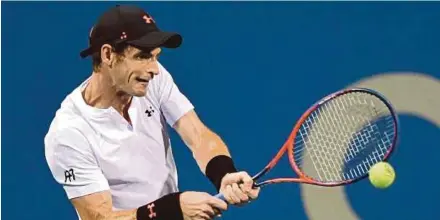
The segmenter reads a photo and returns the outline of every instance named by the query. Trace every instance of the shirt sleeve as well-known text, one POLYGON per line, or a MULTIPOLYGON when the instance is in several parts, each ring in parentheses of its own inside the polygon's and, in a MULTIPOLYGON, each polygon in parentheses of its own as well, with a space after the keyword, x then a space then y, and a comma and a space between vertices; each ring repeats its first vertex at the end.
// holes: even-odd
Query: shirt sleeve
POLYGON ((161 110, 167 122, 172 127, 178 119, 194 108, 193 104, 189 100, 179 89, 175 83, 170 73, 159 63, 157 64, 159 65, 158 86, 155 92, 158 99, 161 110))
POLYGON ((56 181, 62 185, 69 199, 75 198, 102 191, 109 190, 109 185, 99 166, 88 141, 80 131, 69 129, 65 129, 52 135, 52 138, 45 140, 45 154, 48 165, 52 174, 56 181))

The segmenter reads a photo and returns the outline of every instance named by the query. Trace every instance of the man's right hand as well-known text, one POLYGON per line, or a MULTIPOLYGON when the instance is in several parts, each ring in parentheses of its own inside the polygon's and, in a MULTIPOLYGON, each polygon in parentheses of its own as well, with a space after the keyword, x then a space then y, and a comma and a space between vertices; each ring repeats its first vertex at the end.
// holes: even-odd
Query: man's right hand
POLYGON ((227 203, 224 201, 206 193, 202 192, 183 192, 180 196, 180 203, 183 214, 185 220, 207 220, 212 219, 217 216, 221 214, 221 212, 227 210, 227 203))

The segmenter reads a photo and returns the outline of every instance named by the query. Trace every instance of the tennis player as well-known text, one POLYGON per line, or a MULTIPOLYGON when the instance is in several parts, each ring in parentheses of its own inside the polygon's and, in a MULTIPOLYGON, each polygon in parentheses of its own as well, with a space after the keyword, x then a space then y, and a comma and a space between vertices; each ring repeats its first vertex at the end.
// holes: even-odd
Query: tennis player
POLYGON ((191 102, 179 90, 170 74, 157 60, 162 48, 178 48, 183 38, 178 34, 159 30, 154 19, 140 8, 133 6, 116 6, 104 13, 90 32, 88 48, 80 53, 83 58, 91 56, 93 61, 93 71, 90 77, 83 82, 65 98, 55 116, 45 137, 45 154, 48 165, 56 181, 61 184, 76 210, 80 219, 89 220, 104 219, 137 220, 148 220, 211 219, 227 209, 227 204, 242 205, 257 197, 260 189, 252 187, 253 179, 245 172, 237 172, 227 147, 220 137, 208 128, 198 117, 191 102), (201 170, 219 191, 224 194, 227 203, 204 192, 179 192, 178 187, 178 177, 167 131, 167 125, 174 128, 192 152, 195 159, 201 170))

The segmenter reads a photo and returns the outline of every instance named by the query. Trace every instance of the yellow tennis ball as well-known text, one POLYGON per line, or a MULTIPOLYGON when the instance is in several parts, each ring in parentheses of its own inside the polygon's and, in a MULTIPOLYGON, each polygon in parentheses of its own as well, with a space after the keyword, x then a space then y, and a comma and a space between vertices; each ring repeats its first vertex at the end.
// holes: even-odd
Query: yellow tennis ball
POLYGON ((369 171, 369 179, 373 186, 380 189, 384 189, 389 187, 394 182, 395 178, 395 172, 393 168, 389 163, 385 162, 379 162, 372 166, 369 171))

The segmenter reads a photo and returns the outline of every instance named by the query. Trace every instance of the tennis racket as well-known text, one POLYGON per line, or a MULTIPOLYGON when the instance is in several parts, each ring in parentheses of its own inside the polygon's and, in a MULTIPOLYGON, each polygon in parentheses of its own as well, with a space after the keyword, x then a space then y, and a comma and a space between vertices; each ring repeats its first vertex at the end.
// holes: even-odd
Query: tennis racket
MULTIPOLYGON (((262 187, 270 184, 295 182, 330 187, 351 184, 366 177, 371 166, 379 162, 388 160, 397 143, 399 127, 398 118, 394 109, 384 96, 374 90, 361 88, 352 88, 336 92, 325 97, 310 107, 301 117, 296 124, 287 140, 273 159, 258 173, 253 178, 255 187, 262 187), (277 164, 286 152, 290 165, 298 177, 282 178, 276 178, 257 182, 277 164)), ((224 196, 220 193, 215 196, 224 200, 224 196)))

